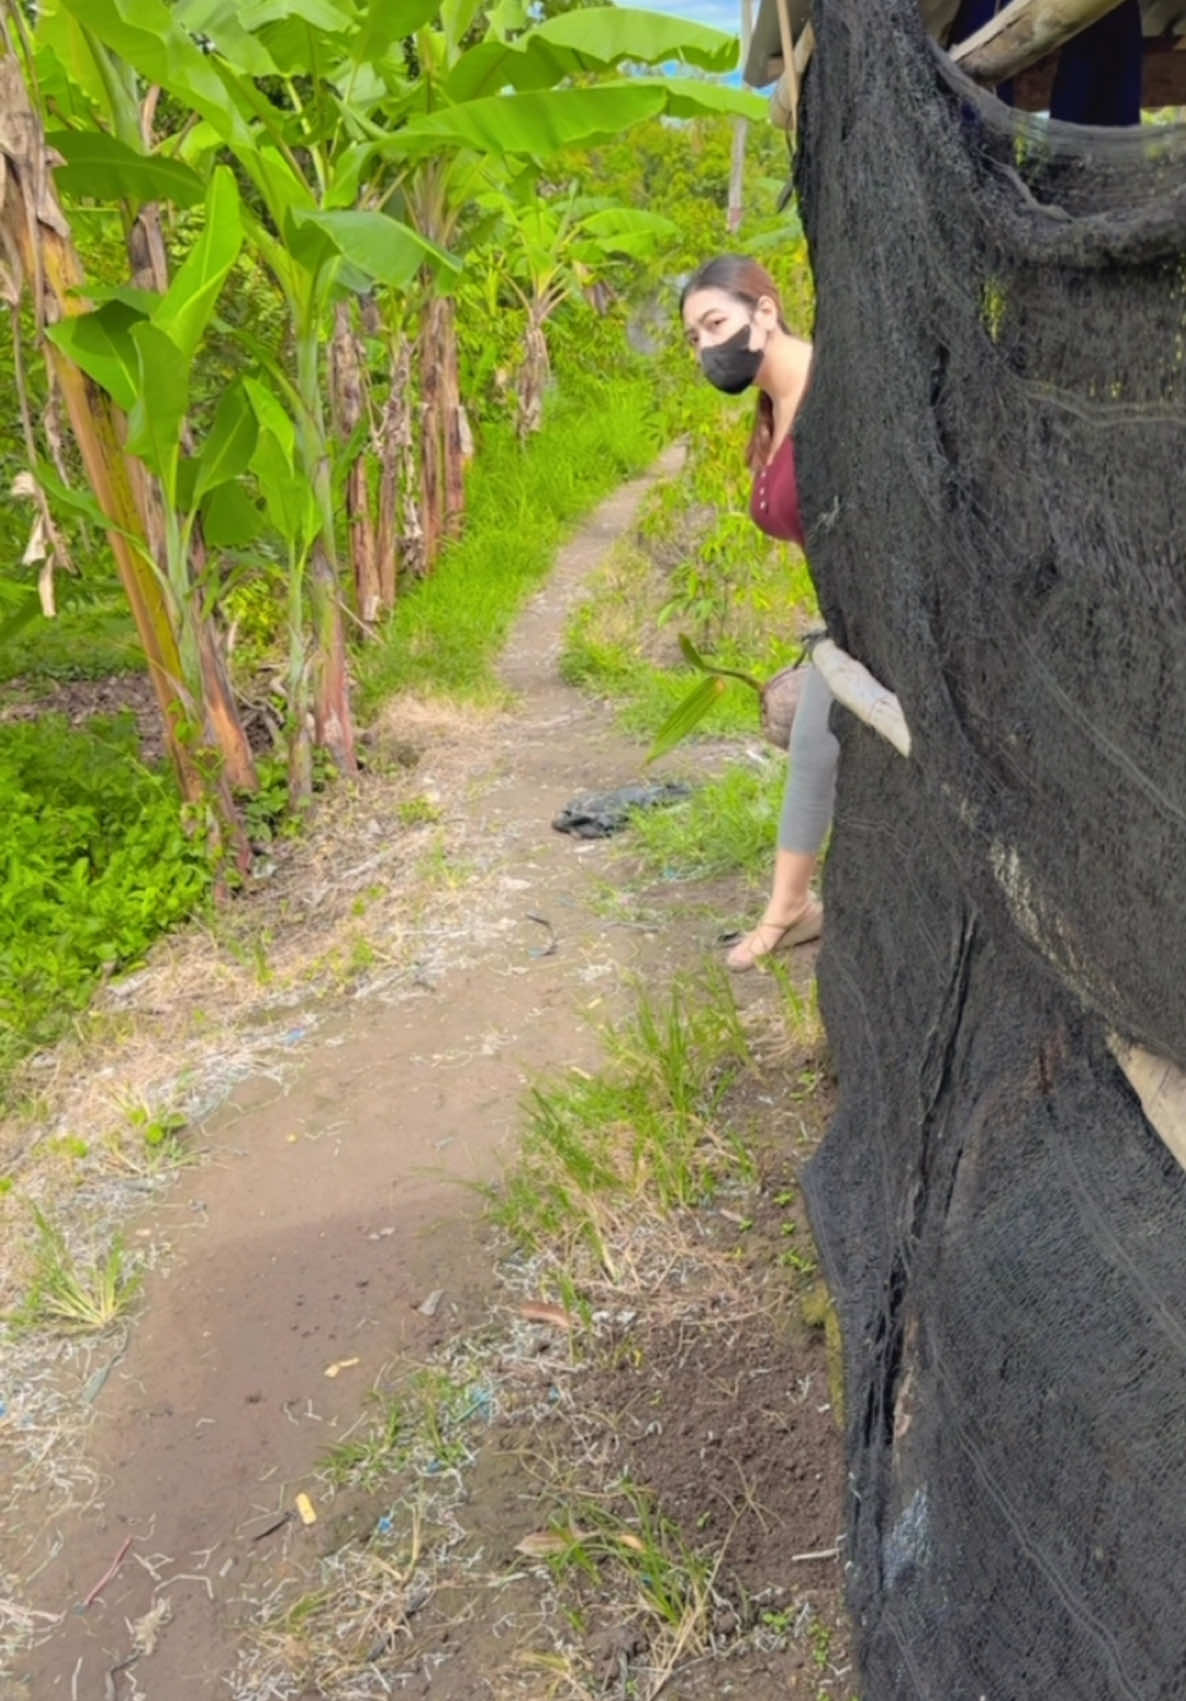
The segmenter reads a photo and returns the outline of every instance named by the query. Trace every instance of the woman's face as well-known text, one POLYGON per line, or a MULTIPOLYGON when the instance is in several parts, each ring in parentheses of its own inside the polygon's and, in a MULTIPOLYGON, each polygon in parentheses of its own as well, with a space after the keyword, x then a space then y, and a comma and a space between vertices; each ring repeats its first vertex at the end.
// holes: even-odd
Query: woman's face
POLYGON ((720 288, 704 288, 693 292, 684 303, 683 315, 688 341, 695 352, 724 343, 745 327, 750 327, 749 345, 752 349, 763 347, 770 329, 777 321, 777 313, 768 298, 763 297, 755 304, 743 301, 720 288))

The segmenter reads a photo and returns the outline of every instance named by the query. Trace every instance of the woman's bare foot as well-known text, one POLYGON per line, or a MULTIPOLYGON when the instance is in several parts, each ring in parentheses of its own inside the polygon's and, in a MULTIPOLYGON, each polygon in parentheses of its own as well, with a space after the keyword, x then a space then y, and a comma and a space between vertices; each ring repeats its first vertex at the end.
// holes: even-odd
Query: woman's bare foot
POLYGON ((726 958, 726 965, 733 972, 747 972, 764 958, 786 949, 818 939, 822 930, 823 906, 816 898, 810 897, 803 909, 788 922, 765 919, 730 950, 726 958))

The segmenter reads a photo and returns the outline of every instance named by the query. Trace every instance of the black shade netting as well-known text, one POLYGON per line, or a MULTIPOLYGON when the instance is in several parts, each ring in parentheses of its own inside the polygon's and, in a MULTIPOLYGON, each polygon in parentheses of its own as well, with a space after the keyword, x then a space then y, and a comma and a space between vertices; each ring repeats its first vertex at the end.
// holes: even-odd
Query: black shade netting
POLYGON ((838 709, 842 757, 820 990, 842 1094, 838 1116, 807 1177, 813 1219, 845 1329, 851 1510, 849 1587, 861 1654, 862 1701, 1067 1701, 1186 1696, 1186 1177, 1148 1122, 1106 1044, 1115 1033, 1186 1067, 1186 131, 1061 131, 974 94, 924 36, 914 0, 815 0, 817 47, 806 89, 800 187, 817 286, 816 367, 795 437, 812 566, 831 635, 899 695, 912 735, 908 761, 838 709))

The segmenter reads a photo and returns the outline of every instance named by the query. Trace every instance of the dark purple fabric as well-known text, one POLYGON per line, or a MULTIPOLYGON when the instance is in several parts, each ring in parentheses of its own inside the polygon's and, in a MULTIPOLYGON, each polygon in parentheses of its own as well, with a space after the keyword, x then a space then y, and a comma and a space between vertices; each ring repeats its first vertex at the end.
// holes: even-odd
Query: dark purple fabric
POLYGON ((801 549, 806 548, 799 505, 798 484, 792 439, 788 434, 768 465, 755 476, 750 507, 751 517, 763 532, 779 540, 793 542, 801 549))
POLYGON ((1062 47, 1051 100, 1051 117, 1083 125, 1129 126, 1139 124, 1141 107, 1143 42, 1139 0, 1127 0, 1062 47))

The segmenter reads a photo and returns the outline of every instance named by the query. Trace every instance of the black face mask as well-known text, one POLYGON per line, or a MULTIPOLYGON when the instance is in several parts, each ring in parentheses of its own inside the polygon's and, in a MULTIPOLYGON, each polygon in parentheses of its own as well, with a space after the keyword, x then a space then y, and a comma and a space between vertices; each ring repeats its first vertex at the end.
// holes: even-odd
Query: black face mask
POLYGON ((738 395, 754 383, 764 356, 764 349, 754 349, 749 346, 751 327, 746 325, 720 344, 703 348, 699 356, 705 376, 718 390, 731 395, 738 395))

